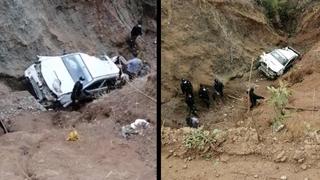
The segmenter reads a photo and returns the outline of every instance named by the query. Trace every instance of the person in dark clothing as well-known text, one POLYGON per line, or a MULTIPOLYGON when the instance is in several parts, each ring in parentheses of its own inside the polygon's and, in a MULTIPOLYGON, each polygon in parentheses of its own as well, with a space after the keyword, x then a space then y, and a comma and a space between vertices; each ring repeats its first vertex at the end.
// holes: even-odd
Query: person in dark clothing
POLYGON ((223 90, 224 86, 222 82, 217 79, 214 79, 214 81, 213 85, 214 91, 216 94, 221 96, 222 98, 223 96, 223 90))
POLYGON ((78 103, 80 99, 82 94, 82 90, 83 86, 82 81, 84 81, 84 78, 82 77, 80 77, 78 81, 75 84, 72 91, 71 98, 72 102, 74 105, 78 103))
POLYGON ((186 122, 189 127, 194 128, 198 128, 199 126, 199 119, 196 117, 192 116, 188 116, 186 119, 186 122))
POLYGON ((183 78, 182 77, 180 84, 181 89, 183 94, 191 94, 193 97, 193 87, 190 81, 183 78))
POLYGON ((131 49, 135 48, 136 42, 137 37, 142 35, 142 27, 141 23, 142 24, 140 20, 138 23, 138 24, 133 27, 131 31, 130 44, 129 42, 131 49))
POLYGON ((207 106, 208 109, 210 105, 209 96, 208 89, 202 84, 200 84, 199 94, 199 98, 203 101, 204 101, 207 106))
POLYGON ((140 24, 142 24, 140 20, 138 23, 138 24, 133 27, 131 31, 131 39, 135 41, 137 37, 142 35, 142 25, 140 24))
POLYGON ((250 104, 250 109, 251 109, 255 106, 256 106, 258 98, 259 99, 264 99, 264 97, 257 95, 254 93, 254 88, 250 88, 249 93, 249 98, 251 105, 250 104))
POLYGON ((193 114, 197 116, 198 116, 196 112, 196 108, 194 104, 194 98, 192 94, 186 94, 186 98, 185 100, 187 105, 189 109, 189 114, 193 114))

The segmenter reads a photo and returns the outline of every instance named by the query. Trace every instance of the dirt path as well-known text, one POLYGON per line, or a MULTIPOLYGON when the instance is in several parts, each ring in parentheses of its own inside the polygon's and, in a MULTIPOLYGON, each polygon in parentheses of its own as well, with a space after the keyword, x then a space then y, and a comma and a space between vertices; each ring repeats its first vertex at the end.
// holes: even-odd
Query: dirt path
POLYGON ((285 176, 289 179, 317 179, 320 175, 318 168, 311 168, 304 171, 300 171, 300 167, 289 163, 281 163, 281 164, 266 160, 254 155, 250 156, 228 156, 218 157, 206 160, 197 160, 197 159, 185 162, 185 160, 178 158, 165 158, 167 154, 162 155, 162 175, 163 179, 170 179, 174 180, 183 179, 192 179, 190 180, 202 179, 206 180, 213 179, 236 180, 250 180, 257 179, 274 180, 279 179, 283 176, 285 176))

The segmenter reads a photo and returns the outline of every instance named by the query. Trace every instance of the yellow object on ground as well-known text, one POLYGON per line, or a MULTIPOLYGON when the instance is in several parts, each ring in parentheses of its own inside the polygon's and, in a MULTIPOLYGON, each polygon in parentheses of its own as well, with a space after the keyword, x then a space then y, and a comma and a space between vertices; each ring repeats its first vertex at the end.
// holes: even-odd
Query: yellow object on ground
POLYGON ((75 141, 79 139, 79 136, 76 130, 74 130, 70 132, 68 136, 67 141, 75 141))

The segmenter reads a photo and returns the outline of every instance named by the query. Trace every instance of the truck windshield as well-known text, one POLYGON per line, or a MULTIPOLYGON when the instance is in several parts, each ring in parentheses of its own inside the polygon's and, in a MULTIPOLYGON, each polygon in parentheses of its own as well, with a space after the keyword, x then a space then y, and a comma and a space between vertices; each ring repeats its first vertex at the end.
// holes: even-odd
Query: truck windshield
POLYGON ((80 55, 78 54, 73 54, 71 55, 63 56, 62 59, 66 67, 72 78, 74 82, 78 81, 80 77, 83 77, 85 79, 83 83, 83 86, 92 80, 92 77, 89 72, 80 55))
POLYGON ((278 60, 283 66, 285 66, 287 62, 287 59, 275 51, 272 51, 271 54, 274 58, 278 60))

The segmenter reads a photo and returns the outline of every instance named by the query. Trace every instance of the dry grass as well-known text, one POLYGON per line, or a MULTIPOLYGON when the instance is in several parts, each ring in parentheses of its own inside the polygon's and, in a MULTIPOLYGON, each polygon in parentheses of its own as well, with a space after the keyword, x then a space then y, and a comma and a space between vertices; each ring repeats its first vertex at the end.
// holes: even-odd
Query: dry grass
POLYGON ((303 81, 303 72, 300 70, 295 70, 290 73, 289 74, 289 75, 284 78, 290 85, 293 85, 299 83, 303 81))
POLYGON ((307 68, 299 69, 295 69, 292 71, 286 76, 284 78, 290 85, 294 85, 295 84, 300 83, 304 80, 304 76, 306 75, 310 75, 314 72, 313 67, 305 67, 307 68))
POLYGON ((287 121, 286 120, 286 124, 288 131, 288 132, 291 136, 293 139, 297 139, 302 137, 306 134, 305 133, 307 130, 305 121, 304 121, 300 119, 291 119, 287 121))

